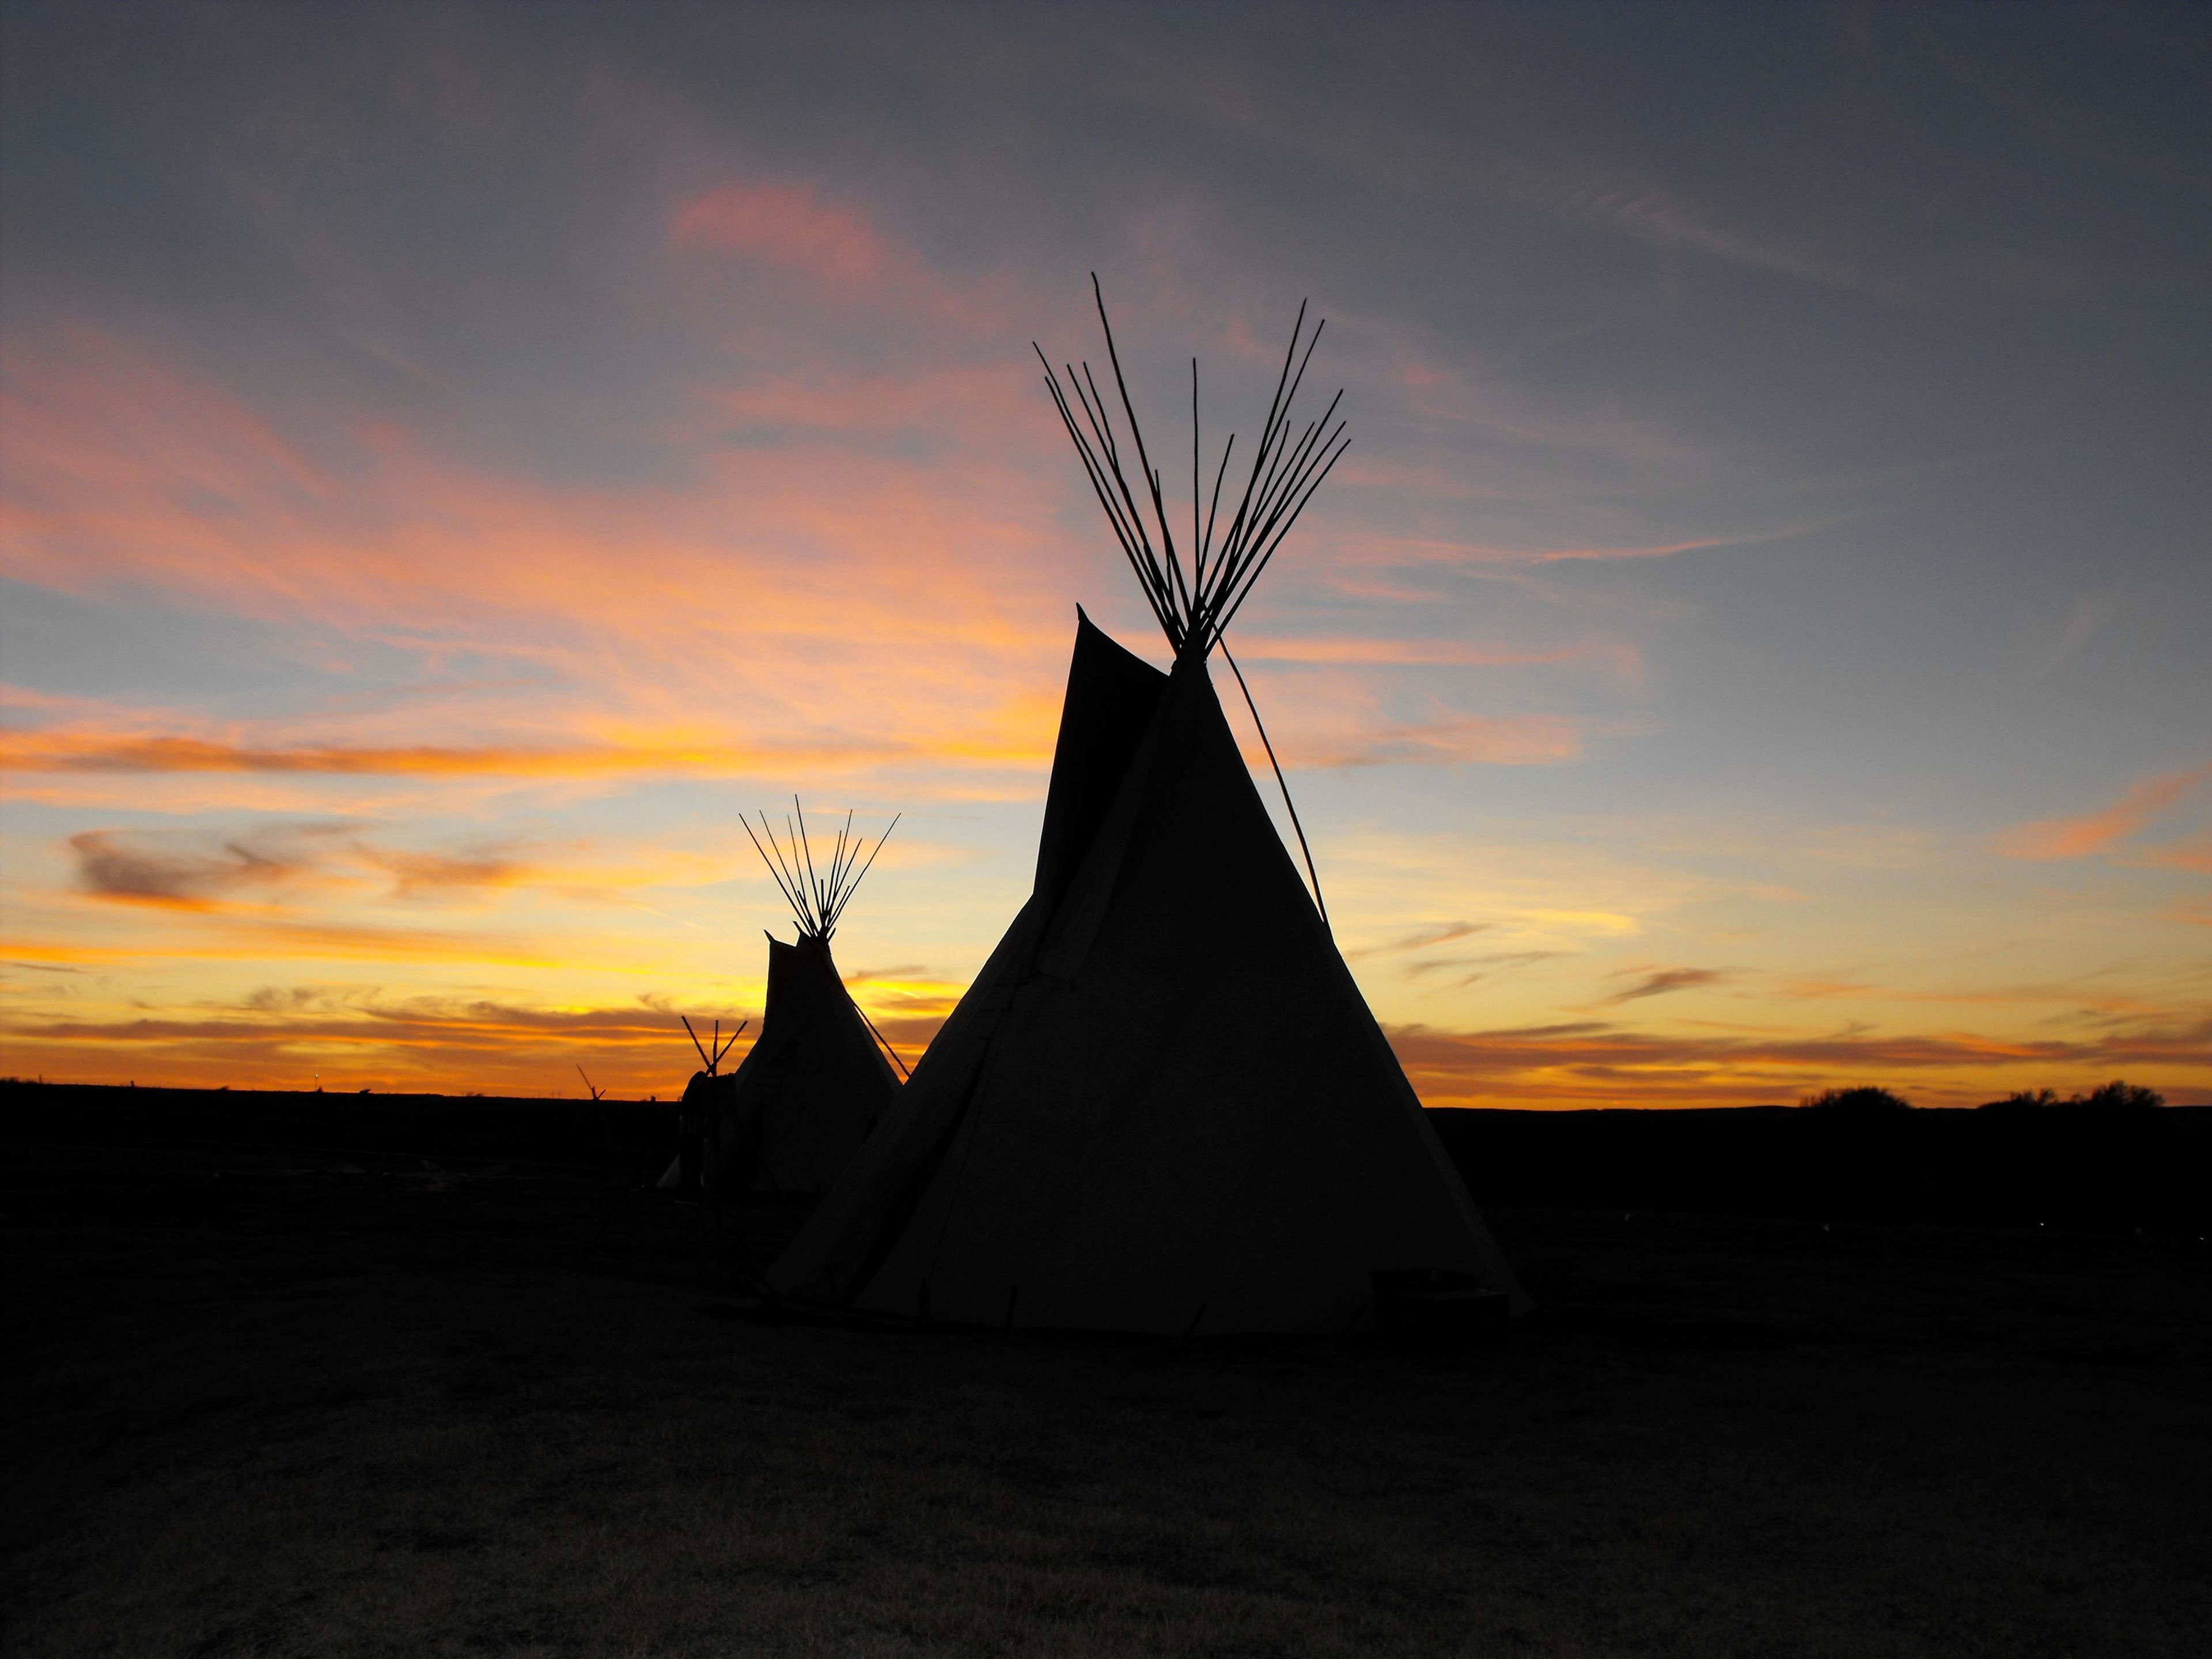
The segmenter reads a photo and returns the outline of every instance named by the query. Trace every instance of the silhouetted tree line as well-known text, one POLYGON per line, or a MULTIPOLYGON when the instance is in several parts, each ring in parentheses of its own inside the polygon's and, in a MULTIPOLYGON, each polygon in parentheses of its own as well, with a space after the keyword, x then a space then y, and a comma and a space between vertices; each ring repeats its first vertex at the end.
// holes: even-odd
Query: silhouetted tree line
POLYGON ((1871 1218, 1967 1221, 2192 1236, 2212 1233, 2212 1108, 2166 1108, 2157 1091, 2118 1080, 2063 1100, 2049 1090, 2016 1094, 1972 1110, 1919 1110, 1890 1090, 1866 1086, 1826 1091, 1793 1108, 1592 1111, 1443 1110, 1429 1114, 1480 1202, 1583 1204, 1791 1216, 1817 1220, 1871 1218))
MULTIPOLYGON (((2165 1096, 2154 1089, 2115 1079, 2085 1095, 2078 1093, 2062 1101, 2051 1089, 2017 1092, 2001 1100, 1986 1103, 1977 1109, 1994 1112, 2062 1106, 2112 1112, 2152 1110, 2166 1105, 2165 1096)), ((1914 1109, 1907 1099, 1888 1089, 1868 1085, 1832 1090, 1805 1097, 1801 1103, 1805 1108, 1858 1113, 1901 1112, 1914 1109)))
POLYGON ((300 1150, 547 1164, 636 1174, 665 1168, 677 1140, 677 1106, 671 1103, 549 1097, 538 1099, 371 1092, 348 1093, 178 1089, 40 1083, 0 1078, 0 1139, 132 1143, 168 1140, 276 1146, 300 1150))

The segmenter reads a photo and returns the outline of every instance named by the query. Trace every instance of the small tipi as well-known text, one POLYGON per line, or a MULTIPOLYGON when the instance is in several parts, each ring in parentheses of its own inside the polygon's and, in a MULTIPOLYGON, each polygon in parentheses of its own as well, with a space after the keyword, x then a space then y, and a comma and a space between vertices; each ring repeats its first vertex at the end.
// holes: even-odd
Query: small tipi
POLYGON ((1208 526, 1187 566, 1176 556, 1154 471, 1135 436, 1163 550, 1154 552, 1100 398, 1070 371, 1095 448, 1051 380, 1062 416, 1176 656, 1164 675, 1114 642, 1080 613, 1031 896, 915 1069, 895 1115, 862 1150, 767 1277, 779 1294, 897 1315, 1012 1327, 1193 1332, 1341 1333, 1375 1325, 1379 1285, 1404 1272, 1462 1277, 1527 1305, 1274 830, 1229 727, 1206 668, 1223 629, 1343 443, 1325 416, 1291 442, 1287 411, 1297 388, 1287 359, 1243 500, 1218 545, 1208 526))
POLYGON ((825 1193, 898 1098, 901 1083, 885 1056, 892 1053, 847 992, 831 954, 830 943, 839 921, 875 854, 862 861, 865 842, 852 837, 850 816, 820 873, 813 864, 801 814, 791 826, 788 845, 780 844, 765 818, 754 843, 792 908, 798 931, 794 945, 769 937, 769 967, 759 1036, 733 1075, 715 1078, 713 1066, 692 1080, 710 1102, 702 1161, 702 1185, 716 1198, 751 1191, 811 1195, 825 1193))

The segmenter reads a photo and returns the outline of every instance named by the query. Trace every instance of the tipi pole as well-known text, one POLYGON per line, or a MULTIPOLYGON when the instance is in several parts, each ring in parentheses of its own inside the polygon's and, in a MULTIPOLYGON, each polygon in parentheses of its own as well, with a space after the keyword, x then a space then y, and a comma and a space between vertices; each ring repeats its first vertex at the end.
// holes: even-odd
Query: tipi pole
POLYGON ((679 1013, 679 1018, 700 1056, 704 1067, 712 1073, 714 1064, 706 1049, 700 1042, 695 1031, 690 1026, 687 1017, 679 1013))
POLYGON ((1224 659, 1231 666, 1253 718, 1276 777, 1306 865, 1316 906, 1326 929, 1330 927, 1311 854, 1283 773, 1259 715, 1248 684, 1228 650, 1224 639, 1217 641, 1224 659))
POLYGON ((910 1079, 911 1073, 892 1046, 848 991, 848 999, 893 1063, 898 1067, 902 1078, 910 1079))

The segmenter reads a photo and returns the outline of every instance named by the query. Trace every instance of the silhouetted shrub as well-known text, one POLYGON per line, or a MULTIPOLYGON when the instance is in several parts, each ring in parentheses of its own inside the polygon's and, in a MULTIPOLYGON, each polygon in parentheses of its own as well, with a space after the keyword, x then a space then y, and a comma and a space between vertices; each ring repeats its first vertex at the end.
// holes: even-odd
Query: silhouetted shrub
POLYGON ((1816 1096, 1806 1097, 1801 1103, 1804 1108, 1858 1114, 1883 1114, 1911 1110, 1911 1103, 1890 1090, 1870 1085, 1863 1085, 1843 1089, 1832 1089, 1816 1096))
POLYGON ((2166 1104, 2162 1094, 2148 1087, 2115 1079, 2096 1089, 2086 1097, 2078 1097, 2068 1103, 2100 1110, 2133 1112, 2155 1109, 2166 1104))
POLYGON ((1984 1103, 1976 1109, 1985 1111, 2016 1110, 2049 1107, 2058 1103, 2059 1098, 2052 1090, 2045 1088, 2034 1091, 2020 1091, 2002 1099, 1984 1103))

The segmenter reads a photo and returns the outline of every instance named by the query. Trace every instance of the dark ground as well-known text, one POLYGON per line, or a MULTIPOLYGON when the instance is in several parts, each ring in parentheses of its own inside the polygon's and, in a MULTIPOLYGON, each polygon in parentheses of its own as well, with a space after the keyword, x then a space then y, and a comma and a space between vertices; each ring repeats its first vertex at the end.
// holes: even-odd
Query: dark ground
MULTIPOLYGON (((2194 1237, 1955 1225, 1490 1206, 1541 1309, 1491 1351, 1424 1360, 1357 1343, 1170 1343, 858 1329, 761 1320, 695 1210, 638 1200, 579 1259, 606 1205, 594 1168, 252 1144, 229 1101, 231 1145, 155 1139, 115 1111, 100 1145, 14 1116, 6 1145, 7 1311, 4 1645, 9 1654, 1133 1654, 2175 1655, 2199 1653, 2212 1620, 2212 1260, 2194 1237)), ((650 1162, 643 1127, 617 1168, 650 1162)))

